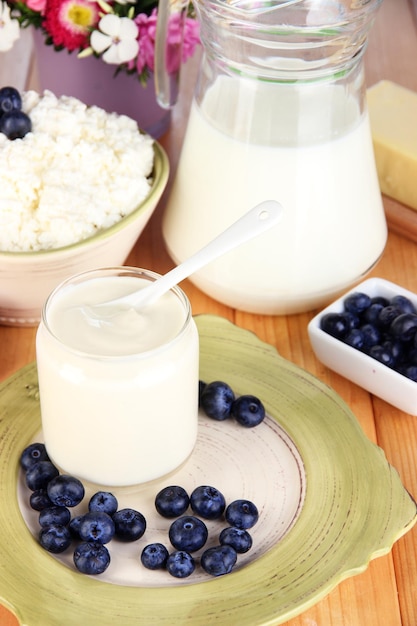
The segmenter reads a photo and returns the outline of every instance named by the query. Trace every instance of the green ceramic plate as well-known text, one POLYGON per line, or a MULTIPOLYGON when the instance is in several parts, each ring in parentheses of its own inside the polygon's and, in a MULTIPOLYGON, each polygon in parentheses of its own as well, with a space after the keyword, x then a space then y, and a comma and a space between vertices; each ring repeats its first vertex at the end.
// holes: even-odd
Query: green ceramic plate
MULTIPOLYGON (((185 585, 136 587, 111 584, 78 574, 46 553, 37 545, 22 516, 17 497, 19 454, 40 430, 36 369, 34 365, 27 366, 0 386, 0 482, 2 490, 0 513, 0 598, 25 626, 109 626, 115 623, 127 626, 205 626, 213 621, 226 626, 264 626, 281 624, 318 601, 345 578, 363 571, 371 559, 388 552, 394 542, 413 526, 417 518, 416 504, 401 484, 398 474, 387 462, 383 452, 366 438, 351 411, 335 393, 308 374, 280 357, 275 349, 223 319, 211 316, 198 316, 196 320, 201 338, 201 378, 205 380, 225 379, 239 393, 254 393, 262 398, 269 414, 280 426, 294 444, 300 459, 306 487, 301 509, 290 529, 265 552, 228 576, 185 585)), ((278 435, 271 430, 270 446, 274 448, 278 435)), ((258 488, 261 499, 266 487, 260 479, 258 488)), ((241 464, 250 467, 252 459, 249 453, 241 464)), ((223 459, 220 454, 216 461, 220 467, 223 459)), ((251 431, 242 430, 242 438, 251 431)))

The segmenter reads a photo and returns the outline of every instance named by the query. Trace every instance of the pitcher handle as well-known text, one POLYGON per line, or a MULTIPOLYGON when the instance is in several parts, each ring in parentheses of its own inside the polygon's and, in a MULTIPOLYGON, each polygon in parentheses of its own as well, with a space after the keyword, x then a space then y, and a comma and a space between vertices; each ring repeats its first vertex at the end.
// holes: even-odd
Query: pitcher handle
POLYGON ((189 0, 160 0, 158 6, 158 13, 156 29, 155 52, 155 88, 157 100, 159 104, 162 108, 169 109, 173 107, 177 101, 179 88, 180 72, 182 57, 182 49, 184 37, 184 25, 188 7, 189 0), (176 15, 178 15, 179 38, 174 41, 174 37, 170 38, 170 30, 171 22, 176 19, 176 15))

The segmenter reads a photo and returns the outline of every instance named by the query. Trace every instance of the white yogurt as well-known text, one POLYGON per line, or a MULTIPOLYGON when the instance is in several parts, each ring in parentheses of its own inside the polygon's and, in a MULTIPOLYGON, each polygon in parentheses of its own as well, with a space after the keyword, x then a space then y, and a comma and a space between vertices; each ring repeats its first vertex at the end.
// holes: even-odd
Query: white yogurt
POLYGON ((43 434, 49 455, 62 471, 100 485, 121 486, 143 483, 163 476, 180 466, 193 451, 197 435, 198 403, 198 334, 186 296, 179 288, 175 288, 141 311, 121 309, 114 315, 104 308, 103 317, 90 316, 88 306, 132 292, 146 284, 154 274, 130 268, 91 271, 72 278, 56 289, 47 301, 37 335, 36 345, 43 434))
POLYGON ((259 81, 237 82, 221 76, 207 92, 200 109, 194 100, 176 177, 164 217, 163 232, 170 253, 177 263, 187 258, 254 205, 264 200, 275 199, 282 203, 285 213, 277 226, 205 267, 190 278, 197 286, 214 298, 231 306, 251 312, 270 314, 292 313, 313 308, 353 282, 370 269, 382 253, 386 242, 387 230, 375 166, 367 112, 359 114, 355 100, 351 102, 341 88, 301 85, 277 87, 259 81), (322 129, 322 137, 317 137, 318 128, 322 129), (234 89, 238 83, 240 91, 234 89))

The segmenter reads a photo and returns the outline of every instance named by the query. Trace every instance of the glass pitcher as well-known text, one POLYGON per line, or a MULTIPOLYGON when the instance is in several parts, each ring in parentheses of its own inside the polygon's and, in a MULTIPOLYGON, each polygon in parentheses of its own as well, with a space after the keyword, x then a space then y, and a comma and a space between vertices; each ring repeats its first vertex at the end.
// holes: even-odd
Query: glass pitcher
POLYGON ((203 291, 215 299, 237 309, 260 314, 285 314, 305 311, 321 306, 363 277, 376 263, 385 248, 387 228, 376 171, 366 101, 363 58, 369 31, 381 0, 196 0, 194 5, 200 22, 203 57, 179 164, 163 219, 163 235, 170 255, 179 264, 254 205, 264 200, 276 199, 284 206, 284 213, 280 223, 264 234, 207 266, 192 277, 192 281, 203 291))

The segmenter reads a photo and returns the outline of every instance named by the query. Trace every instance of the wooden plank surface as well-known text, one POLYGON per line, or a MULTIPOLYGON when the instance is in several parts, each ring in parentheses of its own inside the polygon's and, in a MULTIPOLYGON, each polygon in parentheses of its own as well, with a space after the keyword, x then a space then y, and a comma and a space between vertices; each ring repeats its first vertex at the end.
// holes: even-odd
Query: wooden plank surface
MULTIPOLYGON (((191 300, 194 314, 204 312, 222 315, 240 326, 253 331, 262 339, 276 346, 281 354, 312 373, 335 389, 353 410, 368 437, 382 446, 389 460, 397 469, 405 486, 412 494, 417 495, 417 418, 407 415, 378 399, 326 368, 315 359, 307 335, 307 324, 315 312, 289 316, 261 316, 238 312, 212 300, 186 280, 184 287, 191 300)), ((286 626, 417 626, 417 527, 396 543, 390 554, 372 561, 365 572, 343 582, 317 605, 288 622, 286 626)), ((417 91, 417 30, 412 1, 407 0, 384 0, 375 22, 366 54, 366 73, 368 86, 382 79, 389 79, 417 91)), ((417 247, 413 240, 398 234, 392 228, 383 257, 371 275, 385 277, 417 293, 417 247)), ((0 327, 0 380, 35 359, 35 330, 0 327)), ((173 265, 164 248, 161 237, 160 222, 164 206, 164 199, 127 262, 164 273, 173 265)), ((173 176, 178 159, 180 147, 187 119, 196 68, 191 64, 184 79, 181 101, 174 114, 171 130, 162 140, 170 157, 173 176)), ((401 219, 401 206, 389 199, 383 198, 389 220, 401 219)), ((8 611, 0 607, 0 626, 16 626, 16 621, 8 611)))

